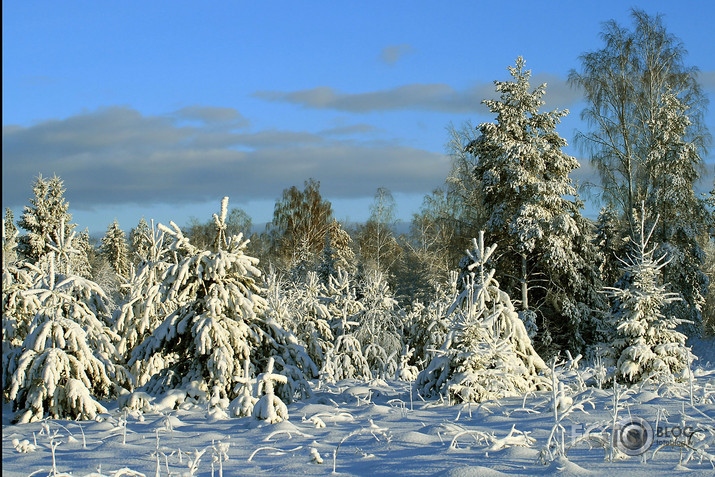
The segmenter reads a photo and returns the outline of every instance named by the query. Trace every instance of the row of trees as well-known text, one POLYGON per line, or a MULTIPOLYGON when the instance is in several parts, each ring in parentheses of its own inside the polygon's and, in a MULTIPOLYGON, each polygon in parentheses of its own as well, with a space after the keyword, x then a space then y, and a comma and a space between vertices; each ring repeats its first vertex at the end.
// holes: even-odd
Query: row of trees
POLYGON ((275 408, 307 392, 307 379, 369 378, 391 376, 417 380, 423 395, 442 394, 456 400, 480 400, 547 387, 545 360, 562 351, 595 353, 600 343, 612 343, 603 358, 613 365, 612 378, 634 383, 658 374, 683 376, 691 359, 682 332, 712 327, 712 301, 706 301, 709 274, 713 275, 712 207, 694 192, 707 142, 701 115, 705 100, 697 85, 695 70, 684 67, 682 44, 667 34, 660 19, 635 10, 633 32, 609 22, 604 29, 605 48, 582 56, 583 72, 573 72, 570 79, 585 92, 590 131, 579 135, 601 173, 603 209, 596 224, 582 216, 583 205, 571 175, 579 163, 563 151, 567 143, 555 130, 567 111, 541 112, 547 85, 532 86, 522 57, 509 70, 511 81, 495 81, 499 99, 485 101, 496 121, 450 131, 453 167, 444 187, 433 192, 413 219, 409 234, 395 234, 395 203, 388 189, 378 189, 367 223, 355 226, 337 222, 315 179, 284 191, 266 231, 245 240, 241 232, 251 229, 251 220, 241 209, 228 209, 227 198, 209 222, 194 220, 186 227, 140 222, 127 236, 114 220, 97 248, 72 223, 61 179, 39 177, 33 186, 33 197, 18 223, 8 210, 3 227, 3 385, 5 396, 20 408, 20 421, 51 415, 92 416, 103 409, 97 400, 136 388, 153 395, 179 387, 237 415, 246 415, 258 399, 248 386, 260 370, 266 370, 261 415, 276 420, 275 408))

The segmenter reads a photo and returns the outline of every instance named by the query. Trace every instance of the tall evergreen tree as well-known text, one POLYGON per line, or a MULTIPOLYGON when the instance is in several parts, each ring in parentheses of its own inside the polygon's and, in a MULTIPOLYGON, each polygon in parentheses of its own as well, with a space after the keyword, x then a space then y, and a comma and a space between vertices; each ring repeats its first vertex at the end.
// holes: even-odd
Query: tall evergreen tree
POLYGON ((86 229, 76 235, 74 245, 77 252, 72 258, 72 268, 74 273, 84 278, 91 279, 93 278, 93 271, 91 263, 97 250, 92 245, 88 229, 86 229))
POLYGON ((327 232, 319 270, 321 280, 327 285, 329 281, 329 277, 335 275, 339 269, 343 270, 352 275, 356 272, 355 255, 351 247, 352 239, 348 232, 343 229, 341 225, 337 220, 333 220, 329 227, 327 232))
POLYGON ((152 244, 151 235, 152 233, 148 223, 144 217, 142 217, 136 227, 130 230, 129 239, 130 262, 139 265, 144 260, 148 258, 152 244))
POLYGON ((489 238, 503 247, 502 254, 497 260, 498 280, 511 292, 520 297, 519 303, 525 316, 535 312, 539 315, 539 339, 542 345, 578 349, 584 346, 583 332, 600 300, 591 290, 600 288, 594 268, 595 252, 590 241, 587 221, 580 214, 582 204, 569 174, 579 166, 577 160, 561 151, 567 143, 554 129, 568 111, 540 112, 546 87, 544 83, 532 91, 529 81, 532 72, 525 69, 525 60, 520 57, 509 71, 514 81, 495 82, 500 99, 483 101, 496 116, 496 123, 481 123, 478 128, 480 134, 469 146, 469 151, 479 159, 474 171, 483 191, 483 204, 487 218, 485 228, 489 238))
POLYGON ((64 196, 65 190, 62 179, 54 175, 51 179, 45 179, 40 175, 36 180, 32 188, 34 196, 30 201, 30 206, 26 206, 18 225, 28 233, 20 237, 20 244, 19 248, 24 257, 34 263, 38 262, 44 256, 49 253, 50 249, 48 244, 54 238, 54 234, 59 226, 60 222, 64 220, 65 227, 69 232, 76 226, 70 223, 72 215, 68 213, 69 205, 64 196))
POLYGON ((129 250, 124 231, 120 228, 116 219, 109 225, 106 233, 102 240, 101 252, 116 274, 121 277, 126 277, 129 270, 129 250))
POLYGON ((596 224, 596 229, 595 244, 599 253, 598 262, 598 267, 601 277, 602 282, 607 286, 611 286, 616 284, 621 275, 619 257, 624 255, 628 238, 621 236, 624 228, 619 215, 613 207, 609 205, 602 208, 599 214, 596 224))

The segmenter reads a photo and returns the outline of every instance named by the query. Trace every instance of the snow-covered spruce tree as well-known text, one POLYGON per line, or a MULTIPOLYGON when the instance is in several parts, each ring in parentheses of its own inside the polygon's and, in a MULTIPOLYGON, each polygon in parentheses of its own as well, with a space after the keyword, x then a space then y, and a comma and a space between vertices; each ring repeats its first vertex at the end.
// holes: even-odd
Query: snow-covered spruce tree
POLYGON ((91 243, 89 232, 87 228, 76 235, 73 246, 79 252, 72 256, 72 261, 71 268, 75 274, 88 279, 93 279, 92 258, 96 253, 96 251, 91 243))
POLYGON ((624 228, 624 224, 619 218, 615 209, 611 205, 601 208, 596 224, 595 244, 599 254, 598 261, 598 268, 603 283, 608 286, 612 286, 616 284, 621 275, 620 264, 618 257, 623 255, 628 240, 621 235, 624 228))
POLYGON ((266 317, 277 322, 280 326, 289 331, 293 332, 296 328, 295 305, 292 300, 294 295, 289 294, 289 286, 282 276, 271 266, 268 272, 265 276, 264 289, 265 287, 265 297, 267 305, 264 313, 266 317))
POLYGON ((378 271, 371 271, 362 282, 360 287, 362 310, 356 317, 359 324, 353 335, 361 342, 363 355, 367 361, 373 376, 381 378, 394 376, 399 360, 399 356, 403 346, 402 339, 402 321, 397 307, 397 303, 383 274, 378 271))
POLYGON ((273 372, 274 364, 274 359, 272 356, 268 361, 266 371, 257 377, 258 385, 258 394, 264 393, 262 396, 255 404, 252 411, 253 416, 271 423, 275 423, 280 422, 289 418, 287 407, 279 397, 275 395, 274 388, 276 384, 285 384, 287 381, 287 377, 273 372))
POLYGON ((356 320, 357 315, 363 310, 363 306, 357 297, 357 291, 353 283, 350 273, 343 269, 339 268, 336 273, 330 276, 327 288, 328 307, 328 311, 331 318, 331 327, 335 336, 346 334, 353 330, 359 324, 356 320))
MULTIPOLYGON (((304 375, 315 376, 317 369, 293 335, 284 329, 277 321, 266 315, 265 291, 257 283, 261 274, 257 267, 258 260, 243 253, 248 241, 243 239, 242 234, 226 237, 225 229, 228 198, 223 198, 220 214, 214 216, 216 236, 212 250, 201 250, 193 246, 172 221, 171 228, 159 224, 159 229, 174 239, 171 248, 179 259, 165 271, 161 288, 161 302, 173 301, 177 306, 146 339, 132 351, 129 366, 141 362, 149 364, 154 356, 179 355, 181 359, 154 373, 145 388, 151 391, 161 392, 180 387, 196 386, 214 402, 225 402, 235 397, 233 377, 240 375, 244 360, 250 360, 252 369, 265 369, 268 359, 274 357, 277 371, 288 379, 276 388, 276 392, 285 402, 291 402, 296 396, 308 393, 308 384, 304 375)), ((153 370, 145 369, 145 373, 151 374, 153 370)))
POLYGON ((561 347, 580 349, 584 344, 583 331, 590 323, 592 310, 604 305, 601 297, 590 291, 601 289, 600 283, 591 283, 598 278, 592 258, 596 256, 588 236, 587 221, 579 214, 582 205, 570 175, 579 165, 577 160, 561 151, 568 144, 554 129, 568 111, 540 112, 546 90, 545 83, 532 90, 529 81, 532 72, 525 69, 525 60, 519 56, 514 67, 508 68, 514 81, 495 82, 500 99, 483 101, 496 118, 496 123, 483 123, 478 126, 479 135, 466 149, 478 159, 474 172, 483 190, 483 205, 486 215, 485 230, 490 241, 500 244, 501 253, 496 262, 498 280, 512 296, 520 296, 519 304, 522 311, 535 311, 539 316, 537 341, 547 353, 561 347), (547 346, 547 336, 554 337, 555 344, 547 346))
POLYGON ((48 241, 52 239, 61 221, 64 220, 65 228, 71 231, 75 225, 70 223, 72 215, 68 213, 69 205, 64 196, 65 189, 62 180, 55 175, 50 179, 44 179, 40 174, 32 187, 34 198, 30 199, 30 206, 25 206, 24 211, 18 225, 28 233, 20 237, 19 250, 26 259, 34 263, 50 252, 48 241))
POLYGON ((661 283, 661 272, 667 263, 665 255, 656 258, 657 245, 649 245, 657 224, 658 218, 649 231, 646 227, 645 207, 642 207, 639 229, 632 238, 633 249, 622 262, 624 277, 623 281, 629 284, 623 288, 608 287, 604 290, 613 302, 612 335, 604 347, 608 365, 614 366, 610 378, 629 384, 642 382, 647 379, 662 380, 671 378, 682 379, 687 378, 694 356, 685 345, 686 336, 675 329, 683 321, 675 316, 663 314, 663 309, 669 304, 680 299, 677 293, 666 292, 667 286, 661 283))
POLYGON ((341 226, 337 220, 333 220, 329 226, 325 239, 326 240, 319 268, 319 276, 323 283, 327 285, 329 281, 329 277, 336 274, 339 268, 350 274, 354 274, 356 270, 355 264, 355 255, 351 247, 352 239, 348 233, 341 226))
MULTIPOLYGON (((155 330, 163 322, 164 318, 176 309, 177 303, 173 300, 166 300, 162 289, 164 275, 171 265, 167 258, 169 251, 166 246, 164 233, 156 229, 152 220, 152 227, 145 238, 149 244, 144 257, 122 286, 122 293, 126 298, 115 311, 113 329, 121 338, 116 349, 124 359, 128 360, 133 349, 155 330)), ((137 378, 136 386, 143 386, 153 373, 146 373, 146 369, 161 370, 180 358, 175 354, 162 355, 158 353, 151 357, 151 363, 136 362, 131 372, 137 378), (141 364, 147 365, 143 371, 141 364)))
POLYGON ((321 379, 331 382, 347 379, 372 379, 372 374, 367 361, 363 355, 361 343, 352 332, 359 326, 358 315, 363 312, 364 306, 357 298, 356 291, 348 272, 338 268, 335 274, 329 276, 328 293, 328 310, 332 319, 331 325, 335 338, 334 345, 327 352, 320 373, 321 379))
POLYGON ((75 251, 71 246, 74 233, 66 234, 62 220, 56 234, 56 243, 47 242, 51 252, 43 257, 42 268, 34 267, 36 272, 32 286, 19 292, 27 308, 35 311, 21 346, 12 350, 4 363, 7 379, 6 398, 13 402, 14 410, 18 411, 15 420, 19 422, 30 422, 46 417, 80 419, 92 419, 100 412, 106 411, 98 400, 115 397, 118 385, 129 385, 129 377, 121 366, 117 365, 117 356, 114 344, 117 339, 107 325, 109 314, 106 295, 96 283, 71 273, 70 256, 75 251))
POLYGON ((39 268, 25 261, 17 261, 16 247, 17 243, 15 239, 19 233, 13 227, 7 227, 7 220, 3 232, 2 292, 2 359, 2 386, 5 391, 8 387, 8 376, 6 372, 11 351, 21 347, 36 311, 36 301, 33 296, 24 293, 32 288, 41 272, 39 268))
POLYGON ((311 358, 318 368, 322 367, 326 353, 332 346, 334 337, 329 323, 331 319, 327 304, 327 291, 320 281, 316 272, 308 271, 303 282, 295 282, 290 293, 292 298, 295 328, 291 329, 295 334, 299 341, 305 348, 311 358))
POLYGON ((266 280, 266 291, 267 308, 265 312, 266 316, 273 318, 288 331, 294 334, 318 368, 322 365, 326 351, 332 346, 333 334, 330 324, 330 316, 327 306, 326 289, 319 280, 316 271, 307 271, 304 280, 289 282, 280 278, 275 270, 271 267, 266 280))
MULTIPOLYGON (((11 348, 19 346, 26 333, 26 327, 23 326, 34 313, 25 306, 23 298, 19 292, 30 287, 33 281, 32 276, 23 264, 18 264, 17 247, 17 240, 19 233, 14 223, 13 211, 8 208, 5 215, 2 231, 2 310, 3 332, 3 361, 11 348)), ((5 387, 3 375, 3 389, 5 387)))
POLYGON ((443 343, 449 328, 448 311, 458 295, 458 271, 451 271, 448 277, 448 282, 443 286, 438 285, 431 300, 426 307, 418 302, 413 303, 410 312, 406 314, 404 328, 405 342, 414 349, 412 362, 419 365, 419 369, 423 369, 425 365, 431 361, 443 343))
POLYGON ((116 219, 108 227, 105 235, 101 241, 100 252, 108 262, 117 275, 121 277, 126 277, 129 270, 129 248, 126 240, 124 231, 120 228, 116 219))
POLYGON ((144 217, 142 217, 136 227, 130 230, 129 239, 130 262, 139 265, 144 260, 148 259, 152 245, 151 234, 153 233, 144 217))
POLYGON ((550 381, 545 374, 549 369, 533 348, 523 323, 514 308, 508 295, 500 289, 494 277, 494 269, 487 271, 486 264, 496 247, 484 248, 484 235, 482 231, 479 241, 473 240, 474 249, 467 252, 472 263, 468 267, 470 274, 465 278, 465 287, 448 311, 452 322, 446 338, 440 350, 418 377, 417 386, 422 395, 432 396, 440 394, 449 398, 450 402, 477 402, 522 394, 529 391, 549 388, 550 381))

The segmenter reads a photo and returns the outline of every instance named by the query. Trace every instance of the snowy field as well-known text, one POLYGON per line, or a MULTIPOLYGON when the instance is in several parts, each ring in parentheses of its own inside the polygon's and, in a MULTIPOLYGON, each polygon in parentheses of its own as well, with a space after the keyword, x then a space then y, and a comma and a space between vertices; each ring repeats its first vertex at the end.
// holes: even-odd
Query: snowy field
POLYGON ((714 341, 699 341, 693 350, 701 355, 692 384, 619 388, 619 398, 614 402, 614 390, 583 385, 594 376, 594 369, 569 370, 566 365, 556 369, 564 391, 558 403, 560 421, 548 446, 554 425, 554 395, 550 392, 469 405, 457 405, 421 400, 409 383, 398 381, 343 381, 333 385, 315 384, 311 398, 289 405, 290 420, 271 425, 251 418, 227 419, 188 399, 176 409, 163 408, 157 398, 153 412, 120 412, 114 402, 106 404, 110 412, 95 421, 48 421, 12 426, 10 407, 3 407, 3 433, 2 476, 53 475, 53 448, 55 471, 75 476, 184 475, 208 476, 263 475, 431 475, 460 476, 529 475, 715 475, 715 366, 712 360, 714 341), (613 420, 633 422, 636 417, 653 429, 653 440, 645 454, 630 456, 610 446, 613 420), (619 411, 614 420, 614 403, 619 411))

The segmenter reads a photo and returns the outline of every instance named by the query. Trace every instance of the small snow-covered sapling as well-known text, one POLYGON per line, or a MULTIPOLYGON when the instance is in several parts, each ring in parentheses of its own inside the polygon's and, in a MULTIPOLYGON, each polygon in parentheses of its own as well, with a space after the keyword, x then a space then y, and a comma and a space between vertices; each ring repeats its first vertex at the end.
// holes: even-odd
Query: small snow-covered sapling
POLYGON ((287 407, 282 401, 274 392, 274 384, 279 383, 283 384, 287 383, 287 377, 273 372, 275 358, 271 357, 268 362, 266 372, 259 375, 258 394, 262 389, 264 394, 254 406, 252 415, 259 419, 265 420, 270 423, 275 423, 280 422, 289 418, 287 407))
POLYGON ((255 405, 258 399, 253 396, 253 386, 256 382, 256 378, 251 378, 249 372, 249 359, 244 360, 243 374, 239 376, 234 376, 233 380, 238 383, 234 391, 239 395, 231 402, 229 409, 230 414, 236 417, 242 417, 251 416, 255 405))
POLYGON ((214 464, 218 462, 218 473, 219 477, 223 477, 223 462, 229 459, 228 453, 229 443, 225 443, 212 441, 212 461, 211 468, 212 466, 212 471, 211 475, 214 476, 214 464))

